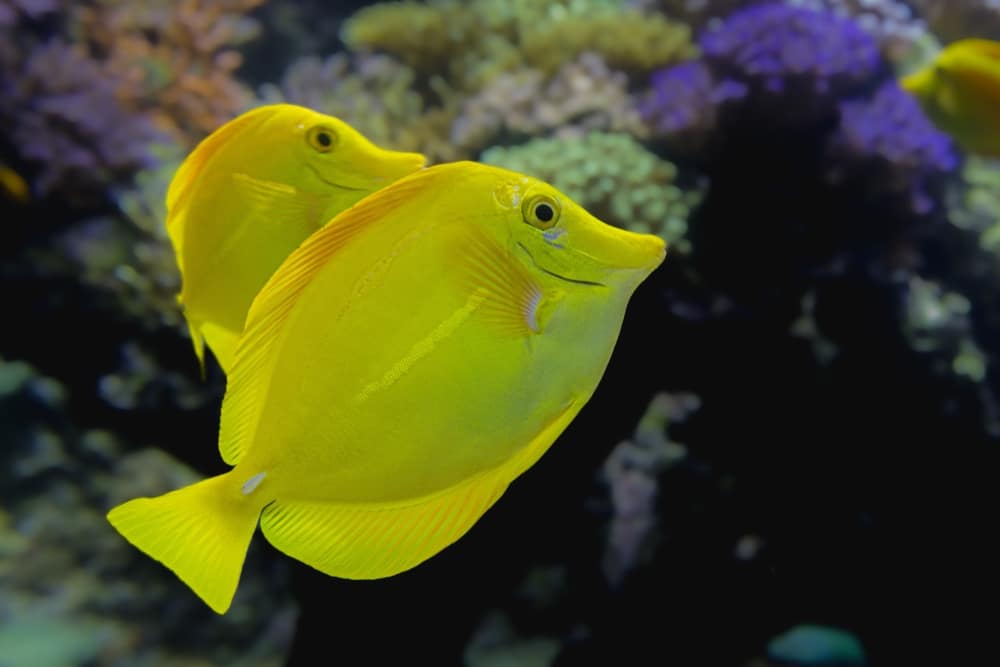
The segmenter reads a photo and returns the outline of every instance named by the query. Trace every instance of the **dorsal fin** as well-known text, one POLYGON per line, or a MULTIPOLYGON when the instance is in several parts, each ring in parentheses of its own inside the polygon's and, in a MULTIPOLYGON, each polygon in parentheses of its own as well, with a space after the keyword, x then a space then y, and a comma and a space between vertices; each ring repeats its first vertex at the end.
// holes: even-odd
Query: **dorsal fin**
POLYGON ((450 165, 444 165, 412 174, 371 195, 338 215, 325 226, 313 234, 286 259, 261 290, 250 307, 244 332, 237 346, 222 408, 219 445, 222 458, 231 465, 236 464, 255 431, 274 365, 277 347, 282 336, 283 326, 301 293, 333 255, 362 230, 381 219, 440 179, 450 165))

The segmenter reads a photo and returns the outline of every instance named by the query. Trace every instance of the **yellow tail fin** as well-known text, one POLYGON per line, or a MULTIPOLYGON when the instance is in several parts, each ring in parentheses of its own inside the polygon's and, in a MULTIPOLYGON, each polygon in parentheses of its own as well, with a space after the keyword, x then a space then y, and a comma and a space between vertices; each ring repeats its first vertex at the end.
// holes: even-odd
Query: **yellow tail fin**
POLYGON ((137 498, 114 508, 106 515, 112 525, 133 545, 170 569, 216 612, 222 614, 228 610, 235 593, 250 540, 254 532, 262 506, 259 500, 243 495, 229 472, 188 486, 155 498, 137 498))

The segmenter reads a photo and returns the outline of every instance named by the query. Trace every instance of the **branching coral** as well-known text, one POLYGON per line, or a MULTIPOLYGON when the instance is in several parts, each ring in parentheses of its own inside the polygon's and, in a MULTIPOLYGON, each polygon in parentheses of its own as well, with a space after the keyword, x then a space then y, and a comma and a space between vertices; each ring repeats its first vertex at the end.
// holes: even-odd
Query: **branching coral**
POLYGON ((579 133, 588 130, 625 131, 640 135, 643 128, 629 102, 626 75, 608 68, 597 54, 586 53, 573 62, 565 64, 551 77, 536 69, 523 69, 499 75, 476 94, 463 100, 460 113, 451 127, 450 141, 465 152, 475 153, 506 135, 515 137, 536 136, 557 130, 564 135, 575 130, 579 133))
POLYGON ((456 57, 483 46, 476 43, 483 33, 481 25, 485 17, 487 27, 496 28, 491 22, 492 14, 482 18, 465 2, 438 2, 434 4, 405 0, 401 2, 378 3, 357 11, 343 27, 343 39, 352 48, 360 50, 379 50, 394 54, 418 71, 425 72, 446 69, 456 57))
POLYGON ((340 53, 324 59, 309 57, 298 60, 288 68, 279 86, 265 84, 260 93, 264 101, 271 103, 283 101, 303 105, 344 120, 378 145, 399 150, 418 151, 438 160, 459 157, 454 149, 447 145, 446 132, 454 112, 448 107, 426 111, 424 99, 415 89, 416 76, 412 68, 384 55, 349 55, 340 53))
POLYGON ((673 22, 658 14, 649 15, 619 11, 572 17, 561 20, 523 26, 519 39, 520 47, 528 63, 545 71, 552 71, 586 51, 592 51, 602 56, 612 67, 631 72, 643 72, 697 56, 697 51, 691 42, 690 29, 685 25, 673 22))
POLYGON ((58 3, 40 0, 36 2, 7 2, 0 14, 0 86, 0 116, 19 156, 42 169, 34 183, 35 194, 44 196, 56 191, 76 200, 96 196, 103 185, 127 182, 132 171, 150 164, 147 147, 165 133, 186 148, 240 110, 250 100, 246 90, 231 76, 241 59, 230 47, 252 36, 255 25, 244 14, 264 0, 240 0, 131 3, 120 0, 94 0, 66 5, 60 13, 47 16, 58 3), (47 20, 37 24, 33 20, 43 15, 47 20))
POLYGON ((549 73, 586 51, 595 51, 612 65, 626 70, 645 71, 692 57, 695 53, 688 28, 658 15, 641 14, 602 0, 566 0, 554 3, 520 2, 505 4, 496 0, 477 0, 469 4, 452 0, 439 0, 426 4, 409 1, 377 4, 357 12, 344 26, 343 39, 350 47, 357 50, 382 50, 398 56, 424 76, 444 76, 454 90, 476 91, 497 74, 527 65, 549 73))
POLYGON ((647 151, 628 134, 595 133, 579 138, 536 139, 526 144, 509 148, 495 147, 483 153, 481 161, 529 174, 552 183, 599 218, 621 227, 658 234, 669 242, 675 242, 683 249, 682 238, 686 232, 688 216, 701 197, 697 189, 686 192, 677 186, 677 168, 647 151))
POLYGON ((612 585, 618 586, 629 571, 638 565, 653 536, 656 523, 655 501, 659 475, 666 469, 684 459, 687 453, 684 446, 671 440, 668 435, 669 423, 682 421, 699 407, 699 400, 695 395, 659 393, 653 398, 636 428, 632 439, 619 443, 604 462, 601 473, 609 488, 613 514, 608 531, 603 566, 605 576, 612 585))
POLYGON ((84 52, 56 38, 23 54, 23 62, 7 63, 9 79, 1 81, 3 93, 0 103, 0 116, 8 130, 8 136, 24 159, 38 165, 41 170, 33 181, 36 195, 44 196, 57 191, 71 198, 90 198, 106 183, 127 179, 135 169, 153 163, 147 146, 157 135, 147 119, 129 112, 116 100, 114 83, 109 81, 99 66, 87 58, 84 52))
POLYGON ((72 29, 80 41, 86 44, 100 61, 107 75, 117 82, 117 96, 126 106, 149 115, 159 127, 167 131, 184 145, 189 146, 243 109, 249 102, 250 92, 232 77, 242 58, 233 48, 256 35, 257 25, 245 15, 265 0, 158 0, 148 3, 136 3, 123 0, 95 0, 78 6, 72 29))

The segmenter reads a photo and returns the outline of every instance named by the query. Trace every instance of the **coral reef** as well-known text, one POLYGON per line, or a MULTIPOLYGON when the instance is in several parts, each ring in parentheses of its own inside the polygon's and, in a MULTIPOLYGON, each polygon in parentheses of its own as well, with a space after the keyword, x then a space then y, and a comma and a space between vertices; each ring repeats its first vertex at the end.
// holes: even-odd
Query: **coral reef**
POLYGON ((963 166, 961 182, 949 191, 948 209, 950 221, 959 227, 981 233, 981 239, 985 248, 995 251, 1000 249, 1000 162, 973 156, 968 158, 963 166))
MULTIPOLYGON (((5 73, 0 82, 3 92, 0 98, 0 118, 8 129, 6 135, 23 159, 39 169, 32 184, 35 195, 41 197, 56 193, 69 198, 87 201, 99 196, 99 191, 109 183, 126 181, 136 169, 151 165, 153 161, 148 146, 158 136, 149 120, 134 114, 117 101, 115 84, 107 78, 100 66, 87 58, 84 50, 55 38, 16 53, 15 60, 0 63, 5 73)), ((27 38, 21 38, 22 45, 30 42, 27 38)))
POLYGON ((959 162, 957 151, 949 137, 938 131, 922 112, 917 101, 891 80, 879 88, 870 98, 842 101, 839 110, 840 124, 830 139, 830 169, 838 174, 837 178, 851 177, 864 182, 864 186, 875 196, 892 197, 902 195, 902 200, 918 215, 926 214, 942 202, 946 175, 956 172, 959 162))
POLYGON ((768 643, 767 650, 768 656, 782 664, 821 667, 860 667, 867 664, 866 654, 860 641, 850 632, 837 628, 804 624, 796 626, 777 636, 768 643))
MULTIPOLYGON (((928 31, 925 21, 907 3, 900 0, 777 0, 771 3, 814 10, 825 10, 842 17, 849 17, 876 39, 885 57, 899 68, 906 69, 916 61, 925 59, 929 51, 935 48, 936 40, 928 31)), ((648 10, 658 8, 669 17, 681 20, 697 30, 703 30, 710 22, 726 17, 733 12, 753 4, 761 4, 759 0, 634 0, 631 5, 648 10)))
POLYGON ((689 213, 698 203, 700 196, 698 187, 684 191, 677 184, 678 170, 673 164, 660 159, 646 150, 628 134, 591 132, 583 137, 536 139, 520 146, 491 148, 482 154, 481 161, 529 174, 550 182, 601 219, 624 228, 658 234, 682 251, 686 247, 683 242, 689 213))
POLYGON ((186 328, 176 296, 180 289, 180 277, 173 251, 165 229, 165 194, 171 178, 181 159, 181 153, 173 145, 157 145, 150 149, 157 157, 158 165, 138 172, 133 185, 120 188, 116 194, 120 214, 81 221, 58 236, 55 243, 65 257, 73 262, 79 275, 85 283, 114 295, 119 304, 120 312, 140 323, 149 330, 162 326, 171 327, 186 335, 186 328))
POLYGON ((182 145, 188 147, 245 108, 251 100, 250 91, 232 76, 243 60, 235 47, 253 38, 259 26, 245 15, 265 0, 185 0, 181 2, 166 0, 138 3, 121 0, 97 0, 78 6, 71 28, 100 60, 104 74, 116 83, 116 96, 126 107, 145 115, 182 145))
POLYGON ((928 52, 936 47, 936 41, 927 29, 926 23, 906 3, 899 0, 784 0, 785 4, 820 10, 829 10, 841 16, 851 17, 863 29, 873 36, 879 44, 885 57, 899 68, 904 69, 927 56, 928 52))
POLYGON ((184 587, 169 571, 142 555, 118 536, 102 516, 110 506, 137 495, 154 495, 197 480, 198 475, 157 448, 129 450, 112 432, 98 429, 80 430, 68 416, 71 396, 59 382, 40 375, 26 363, 0 359, 0 420, 4 433, 3 469, 4 507, 0 514, 0 583, 5 591, 0 602, 0 647, 11 664, 63 665, 171 664, 188 659, 192 664, 281 665, 290 640, 296 610, 282 593, 282 564, 269 562, 255 551, 248 560, 235 614, 219 617, 180 590, 184 587), (31 655, 29 662, 18 662, 15 656, 31 655))
POLYGON ((421 73, 439 76, 442 72, 452 88, 470 92, 477 90, 498 73, 526 64, 549 73, 586 51, 594 51, 614 66, 629 70, 644 71, 691 57, 695 54, 687 25, 673 23, 662 16, 622 10, 619 5, 601 0, 567 0, 551 3, 505 3, 489 0, 464 3, 453 0, 438 0, 427 4, 408 1, 377 4, 360 10, 344 25, 343 40, 354 50, 381 50, 396 55, 421 73))
POLYGON ((653 398, 638 425, 632 440, 623 441, 616 446, 603 464, 602 473, 609 487, 613 515, 609 526, 603 568, 605 576, 612 586, 620 585, 628 571, 634 568, 645 552, 647 562, 655 539, 656 518, 655 499, 659 475, 666 469, 684 459, 687 450, 684 446, 669 439, 667 434, 670 423, 682 421, 700 405, 697 397, 690 395, 674 395, 660 393, 653 398))
POLYGON ((853 22, 827 12, 764 4, 734 13, 723 22, 709 27, 698 37, 704 60, 720 71, 749 85, 752 95, 779 101, 767 108, 776 114, 786 110, 783 101, 795 98, 794 114, 798 118, 808 116, 811 107, 826 104, 829 100, 856 92, 878 74, 881 63, 876 43, 853 22))
POLYGON ((306 57, 292 63, 285 72, 279 85, 269 84, 261 87, 260 96, 265 103, 285 102, 302 105, 344 120, 377 144, 398 150, 419 151, 440 158, 443 153, 449 155, 452 151, 431 133, 422 133, 426 104, 415 88, 416 76, 413 69, 385 55, 351 55, 339 53, 326 58, 306 57))
POLYGON ((658 14, 647 15, 636 12, 613 12, 571 16, 561 20, 524 25, 519 36, 520 51, 529 64, 549 73, 585 52, 596 52, 611 66, 624 71, 640 73, 697 55, 697 51, 690 41, 690 30, 686 25, 675 23, 658 14))
POLYGON ((637 107, 650 132, 668 154, 692 155, 704 160, 729 137, 733 126, 757 124, 785 136, 803 132, 810 140, 831 131, 826 159, 832 182, 852 177, 867 186, 873 198, 886 200, 920 214, 930 213, 940 198, 948 176, 956 171, 959 158, 950 140, 931 125, 915 101, 892 80, 873 39, 852 20, 827 11, 774 4, 750 7, 707 29, 698 40, 703 52, 702 59, 655 72, 649 90, 638 97, 637 107))
POLYGON ((244 15, 264 0, 244 0, 132 3, 119 0, 97 0, 83 3, 31 2, 5 3, 0 11, 0 90, 0 118, 18 155, 39 170, 32 184, 36 196, 45 197, 53 193, 84 201, 97 199, 102 186, 127 183, 133 171, 154 164, 148 148, 154 141, 172 140, 187 148, 250 103, 249 91, 232 76, 241 58, 231 47, 253 37, 257 25, 244 15))
POLYGON ((749 89, 746 83, 730 79, 716 80, 708 63, 698 60, 655 72, 652 77, 650 90, 638 99, 637 109, 644 122, 651 128, 651 133, 665 142, 669 153, 694 154, 705 149, 710 137, 722 122, 721 116, 747 95, 749 89))
POLYGON ((565 64, 549 77, 538 69, 526 68, 498 75, 481 90, 463 100, 457 117, 451 126, 450 141, 464 153, 473 156, 485 147, 496 144, 512 143, 511 139, 537 136, 555 132, 560 136, 581 135, 590 130, 620 132, 640 135, 644 129, 629 101, 625 74, 608 68, 600 56, 587 52, 575 60, 565 64))
POLYGON ((1000 499, 995 479, 1000 439, 1000 169, 995 162, 962 156, 893 82, 944 42, 975 35, 1000 38, 997 3, 977 0, 496 0, 359 3, 211 0, 0 0, 0 175, 31 182, 29 196, 0 195, 9 237, 0 249, 6 325, 0 328, 0 489, 0 663, 116 665, 298 665, 329 649, 331 617, 338 627, 336 654, 344 663, 506 665, 674 663, 758 666, 867 658, 874 664, 971 663, 992 651, 990 619, 962 613, 969 591, 985 591, 1000 556, 987 530, 1000 499), (334 580, 254 544, 234 611, 217 618, 166 571, 114 535, 102 513, 118 500, 161 492, 218 471, 215 438, 224 379, 214 365, 200 378, 175 298, 179 278, 163 225, 163 194, 177 164, 194 142, 249 105, 279 100, 303 104, 345 119, 381 146, 425 152, 434 162, 476 158, 544 177, 609 223, 659 234, 671 242, 668 259, 634 296, 602 385, 548 454, 462 540, 411 572, 378 583, 334 580))

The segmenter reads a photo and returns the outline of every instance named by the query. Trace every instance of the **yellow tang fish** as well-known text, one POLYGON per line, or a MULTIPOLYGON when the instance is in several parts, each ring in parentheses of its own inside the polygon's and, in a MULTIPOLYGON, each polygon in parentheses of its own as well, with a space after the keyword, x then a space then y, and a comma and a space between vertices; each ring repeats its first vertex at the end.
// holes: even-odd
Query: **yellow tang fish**
POLYGON ((252 300, 278 266, 302 241, 337 214, 371 193, 425 165, 424 155, 380 149, 343 121, 296 105, 279 104, 252 109, 222 126, 201 142, 178 169, 167 192, 167 228, 183 278, 181 300, 199 361, 203 364, 206 340, 227 375, 252 300))
POLYGON ((18 203, 25 204, 29 202, 31 197, 30 192, 30 187, 24 179, 15 171, 9 167, 0 163, 0 192, 6 197, 18 203))
POLYGON ((930 119, 943 131, 949 133, 966 151, 989 157, 1000 157, 1000 43, 983 39, 970 38, 953 43, 942 50, 931 64, 902 79, 900 84, 918 99, 930 119))
POLYGON ((218 613, 226 612, 234 595, 246 551, 257 524, 274 547, 329 575, 352 579, 384 578, 412 568, 461 537, 520 474, 533 465, 591 397, 612 353, 631 293, 664 260, 665 244, 656 236, 629 232, 604 224, 547 183, 510 171, 468 161, 430 167, 381 190, 343 213, 293 251, 255 299, 239 344, 222 409, 219 443, 222 457, 233 470, 159 497, 134 499, 112 509, 107 518, 132 544, 169 567, 218 613))

